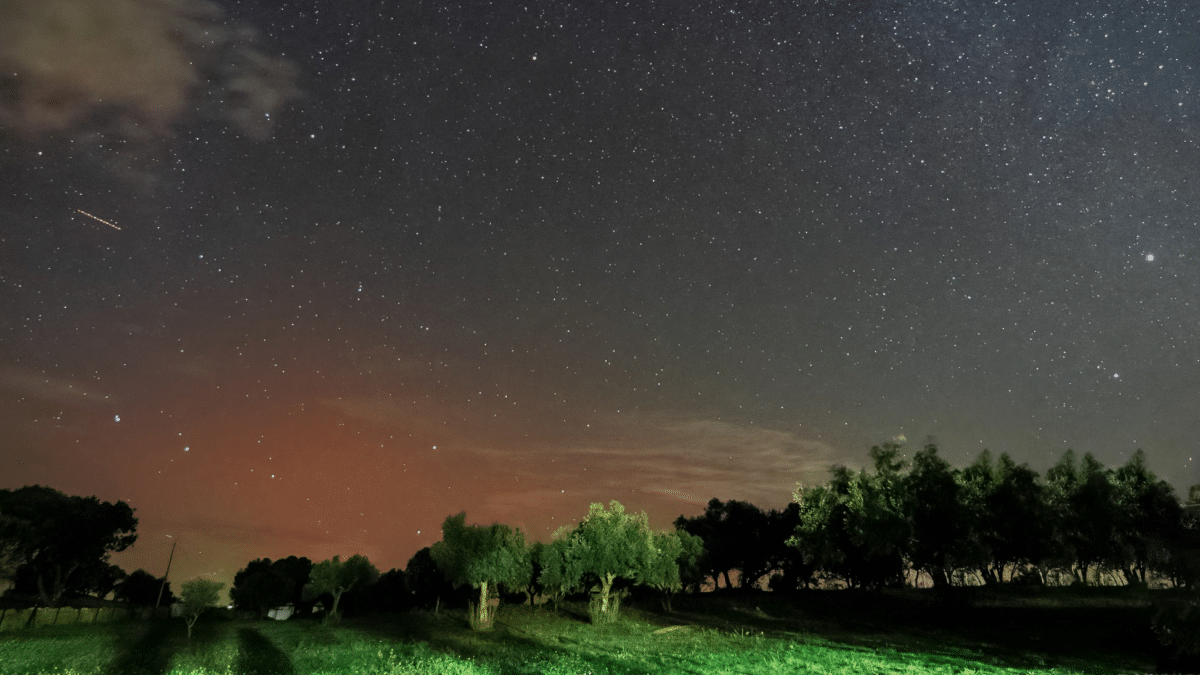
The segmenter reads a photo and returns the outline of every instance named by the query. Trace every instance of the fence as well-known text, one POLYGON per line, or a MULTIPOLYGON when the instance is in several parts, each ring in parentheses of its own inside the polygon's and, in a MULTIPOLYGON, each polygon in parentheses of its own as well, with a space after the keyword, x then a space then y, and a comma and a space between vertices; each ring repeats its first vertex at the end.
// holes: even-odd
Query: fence
MULTIPOLYGON (((0 609, 0 632, 54 625, 67 625, 79 623, 95 623, 134 620, 145 620, 155 616, 156 610, 152 608, 96 607, 83 607, 79 608, 69 607, 37 607, 18 609, 0 609)), ((162 617, 169 616, 169 608, 158 609, 157 614, 162 617)))

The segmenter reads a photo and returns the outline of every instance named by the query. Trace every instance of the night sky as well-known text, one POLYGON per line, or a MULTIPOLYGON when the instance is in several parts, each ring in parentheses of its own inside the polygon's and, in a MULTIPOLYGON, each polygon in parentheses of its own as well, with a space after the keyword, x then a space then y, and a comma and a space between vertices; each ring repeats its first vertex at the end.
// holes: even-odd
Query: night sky
POLYGON ((863 465, 870 446, 903 434, 916 447, 932 434, 948 461, 963 467, 987 447, 1043 472, 1069 447, 1116 467, 1142 447, 1153 471, 1183 491, 1200 480, 1200 144, 1200 4, 1183 2, 635 0, 218 2, 191 0, 13 0, 0 10, 0 488, 35 484, 132 504, 140 520, 138 544, 113 562, 161 575, 175 541, 174 583, 205 574, 226 582, 253 557, 365 555, 386 571, 438 539, 443 518, 464 509, 472 523, 508 522, 543 540, 598 501, 618 500, 662 527, 715 497, 781 508, 798 481, 822 482, 832 464, 863 465))

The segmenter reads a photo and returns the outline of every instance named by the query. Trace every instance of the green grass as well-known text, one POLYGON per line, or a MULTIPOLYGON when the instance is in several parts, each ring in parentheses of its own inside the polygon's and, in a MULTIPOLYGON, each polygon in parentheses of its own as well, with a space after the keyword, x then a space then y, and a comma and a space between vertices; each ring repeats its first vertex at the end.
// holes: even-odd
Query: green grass
POLYGON ((182 621, 48 627, 0 634, 0 673, 80 675, 242 674, 479 675, 598 675, 635 673, 717 675, 836 674, 986 674, 1144 671, 1085 649, 1040 651, 1011 644, 993 644, 932 626, 886 630, 845 624, 816 610, 800 611, 790 604, 763 596, 741 600, 713 598, 670 615, 628 607, 613 625, 594 626, 586 622, 584 607, 567 604, 560 613, 505 605, 492 632, 471 632, 463 611, 422 612, 346 621, 329 627, 307 621, 272 622, 218 621, 197 624, 196 634, 189 642, 182 621))

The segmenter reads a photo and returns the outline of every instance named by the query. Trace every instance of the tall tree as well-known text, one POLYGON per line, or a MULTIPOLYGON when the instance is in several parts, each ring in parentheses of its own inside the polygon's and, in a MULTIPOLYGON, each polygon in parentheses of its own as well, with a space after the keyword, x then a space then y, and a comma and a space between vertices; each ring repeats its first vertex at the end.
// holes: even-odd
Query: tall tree
POLYGON ((1147 570, 1153 566, 1170 543, 1179 539, 1183 525, 1184 512, 1170 483, 1158 479, 1147 466, 1144 452, 1139 448, 1126 464, 1118 468, 1111 476, 1114 483, 1118 518, 1115 544, 1117 555, 1115 562, 1129 584, 1146 584, 1147 570))
POLYGON ((478 606, 472 608, 471 626, 476 630, 488 630, 492 628, 496 610, 489 604, 490 592, 497 595, 500 585, 511 591, 530 584, 532 572, 530 554, 522 532, 500 524, 487 526, 465 525, 465 512, 447 517, 442 526, 443 539, 432 546, 430 554, 449 581, 457 585, 467 585, 479 590, 478 606))
POLYGON ((137 520, 133 515, 133 509, 123 502, 101 502, 95 497, 68 496, 52 488, 35 485, 14 490, 0 490, 0 512, 8 516, 0 521, 0 542, 6 542, 7 554, 31 574, 43 603, 50 606, 57 606, 79 570, 100 561, 107 562, 110 553, 123 551, 136 541, 137 520))
POLYGON ((332 597, 333 603, 326 617, 335 621, 340 617, 337 613, 340 598, 346 591, 371 584, 379 577, 379 571, 364 555, 355 554, 343 562, 338 555, 314 565, 310 574, 310 581, 305 591, 311 597, 329 593, 332 597))
POLYGON ((912 469, 904 479, 904 489, 912 534, 910 558, 913 568, 929 574, 936 588, 950 584, 951 570, 959 555, 958 546, 965 536, 966 524, 960 505, 959 484, 956 479, 955 472, 945 460, 938 456, 936 444, 931 441, 914 455, 912 469))
POLYGON ((1087 585, 1089 572, 1119 558, 1115 545, 1117 538, 1117 494, 1109 471, 1088 452, 1077 465, 1072 451, 1068 450, 1064 455, 1047 473, 1049 500, 1055 531, 1054 540, 1059 550, 1059 565, 1067 568, 1079 583, 1087 585))
POLYGON ((186 622, 188 638, 191 638, 194 625, 205 609, 215 605, 219 599, 219 591, 225 584, 201 578, 182 583, 182 614, 186 622))

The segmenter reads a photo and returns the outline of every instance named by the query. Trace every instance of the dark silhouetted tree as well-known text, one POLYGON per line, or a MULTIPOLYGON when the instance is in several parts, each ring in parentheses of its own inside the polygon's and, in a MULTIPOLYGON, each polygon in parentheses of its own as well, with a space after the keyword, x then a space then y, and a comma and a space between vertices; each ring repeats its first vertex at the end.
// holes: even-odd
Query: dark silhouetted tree
POLYGON ((157 578, 143 569, 138 569, 131 573, 117 586, 115 596, 117 600, 135 607, 154 607, 159 599, 160 587, 162 590, 162 605, 169 606, 176 600, 170 589, 170 582, 164 583, 164 578, 157 578))
POLYGON ((1116 559, 1112 561, 1118 566, 1128 584, 1147 584, 1147 571, 1164 559, 1163 552, 1183 535, 1184 512, 1172 486, 1165 481, 1159 480, 1146 464, 1144 452, 1139 448, 1126 464, 1120 467, 1111 475, 1115 488, 1117 514, 1116 539, 1116 559))
POLYGON ((457 602, 461 593, 457 592, 437 566, 430 554, 430 547, 425 547, 416 552, 407 563, 405 570, 405 582, 413 604, 422 608, 438 611, 444 602, 457 602))
POLYGON ((914 455, 912 468, 904 480, 904 489, 911 526, 910 560, 913 569, 925 571, 931 578, 935 587, 949 586, 954 562, 961 558, 959 546, 965 538, 967 525, 960 502, 959 487, 955 472, 947 462, 937 455, 938 449, 932 441, 914 455))
POLYGON ((43 603, 50 606, 59 606, 65 592, 72 587, 73 576, 82 569, 99 562, 107 562, 110 553, 123 551, 135 542, 137 522, 132 510, 125 502, 101 502, 95 497, 69 496, 51 488, 34 485, 14 490, 0 490, 0 512, 8 517, 0 520, 0 542, 5 542, 6 557, 21 561, 20 565, 32 578, 43 603))
MULTIPOLYGON (((230 590, 230 598, 236 609, 256 612, 261 620, 273 608, 282 606, 292 601, 296 582, 288 576, 281 567, 277 567, 269 558, 252 560, 247 566, 235 574, 233 585, 230 590)), ((302 583, 307 583, 307 576, 302 583)))

